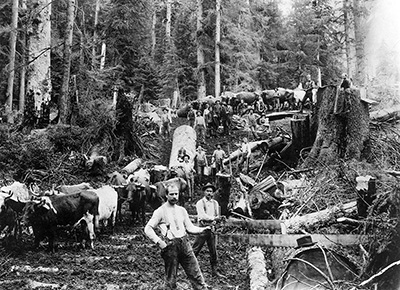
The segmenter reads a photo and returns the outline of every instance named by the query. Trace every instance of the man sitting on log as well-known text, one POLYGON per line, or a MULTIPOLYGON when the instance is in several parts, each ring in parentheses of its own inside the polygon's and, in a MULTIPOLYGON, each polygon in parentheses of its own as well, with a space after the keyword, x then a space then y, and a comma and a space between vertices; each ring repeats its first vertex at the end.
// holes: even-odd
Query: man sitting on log
MULTIPOLYGON (((218 202, 214 198, 215 186, 208 182, 202 189, 204 192, 204 197, 197 202, 196 205, 198 224, 200 227, 211 226, 212 229, 215 226, 216 222, 220 221, 223 217, 220 216, 220 208, 218 202)), ((207 242, 208 247, 210 254, 210 258, 212 274, 215 277, 226 278, 217 268, 217 261, 216 238, 214 231, 205 231, 198 235, 193 245, 193 251, 197 258, 205 242, 207 242)))

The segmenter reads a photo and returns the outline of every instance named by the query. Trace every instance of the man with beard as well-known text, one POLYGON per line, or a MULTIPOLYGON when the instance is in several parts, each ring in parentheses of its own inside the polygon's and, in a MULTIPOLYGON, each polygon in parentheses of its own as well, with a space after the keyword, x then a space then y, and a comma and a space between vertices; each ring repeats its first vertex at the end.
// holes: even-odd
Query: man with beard
MULTIPOLYGON (((197 215, 199 226, 213 226, 223 218, 220 215, 220 208, 218 202, 214 198, 215 186, 208 182, 202 189, 204 192, 204 197, 197 202, 196 205, 197 215)), ((206 241, 208 246, 210 254, 210 258, 212 274, 215 277, 226 278, 217 268, 217 261, 216 238, 214 231, 205 231, 196 237, 196 239, 193 245, 193 250, 196 256, 197 257, 203 246, 206 241)))
POLYGON ((177 289, 176 278, 179 264, 182 266, 192 285, 193 289, 198 290, 208 289, 199 265, 186 233, 199 234, 212 230, 210 226, 204 227, 200 227, 193 225, 185 208, 177 205, 179 196, 179 189, 174 186, 168 188, 166 197, 167 201, 161 206, 155 210, 151 218, 145 227, 144 232, 154 243, 160 247, 165 266, 165 289, 177 289), (159 229, 161 233, 161 237, 156 234, 155 229, 159 229))

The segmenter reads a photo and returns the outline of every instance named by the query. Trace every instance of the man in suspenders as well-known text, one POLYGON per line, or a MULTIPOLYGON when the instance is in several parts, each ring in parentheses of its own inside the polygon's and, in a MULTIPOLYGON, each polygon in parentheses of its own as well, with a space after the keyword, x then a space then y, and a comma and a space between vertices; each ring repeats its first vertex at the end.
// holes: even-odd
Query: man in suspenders
POLYGON ((193 225, 185 208, 177 205, 179 196, 179 189, 174 186, 168 188, 168 192, 166 196, 167 200, 162 206, 155 210, 151 218, 144 228, 145 235, 161 248, 161 255, 165 264, 165 289, 177 289, 176 281, 176 277, 179 264, 182 266, 192 285, 193 289, 198 290, 208 289, 206 284, 197 259, 193 251, 186 233, 197 234, 201 234, 205 232, 211 232, 211 226, 201 227, 193 225), (155 230, 157 227, 161 233, 161 237, 156 234, 155 230))
MULTIPOLYGON (((220 208, 218 202, 214 198, 215 186, 208 182, 202 189, 204 192, 204 197, 197 202, 196 205, 197 214, 199 226, 214 226, 216 222, 221 219, 220 212, 220 208)), ((210 254, 210 258, 212 274, 214 277, 227 278, 222 274, 221 274, 217 268, 217 260, 216 241, 216 237, 214 232, 210 231, 205 231, 196 237, 193 247, 194 253, 197 257, 205 242, 207 242, 210 254)))

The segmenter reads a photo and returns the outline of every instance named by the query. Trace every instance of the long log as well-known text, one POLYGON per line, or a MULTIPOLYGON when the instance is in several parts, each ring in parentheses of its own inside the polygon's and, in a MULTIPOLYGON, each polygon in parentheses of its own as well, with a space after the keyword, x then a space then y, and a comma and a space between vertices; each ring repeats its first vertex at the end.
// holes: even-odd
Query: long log
POLYGON ((271 284, 267 277, 266 262, 264 254, 260 247, 253 247, 247 250, 247 254, 248 270, 250 283, 250 290, 263 290, 270 289, 271 284))
POLYGON ((318 224, 325 224, 331 222, 336 222, 337 218, 350 215, 357 213, 357 201, 354 201, 341 205, 334 206, 320 211, 308 214, 301 216, 296 216, 284 221, 284 225, 285 225, 287 229, 287 233, 296 233, 301 232, 301 230, 314 227, 318 224))
MULTIPOLYGON (((281 235, 277 234, 218 234, 219 239, 228 242, 234 242, 240 244, 244 244, 252 246, 260 246, 283 247, 298 247, 297 240, 305 235, 303 234, 285 234, 281 235)), ((349 235, 319 234, 311 234, 312 241, 317 243, 322 246, 335 246, 339 245, 348 246, 355 245, 363 243, 367 241, 369 237, 368 235, 355 235, 347 234, 349 235)))
POLYGON ((385 121, 396 120, 400 119, 400 106, 396 106, 390 108, 378 110, 379 111, 374 111, 370 113, 370 119, 374 121, 383 122, 385 121))
POLYGON ((187 125, 183 125, 175 129, 173 136, 172 147, 171 151, 169 164, 169 168, 181 166, 181 162, 178 161, 178 155, 179 149, 183 148, 186 150, 186 154, 190 157, 189 163, 193 166, 194 162, 193 161, 196 151, 196 134, 195 130, 191 127, 187 125))
POLYGON ((282 224, 287 230, 287 234, 294 234, 313 227, 319 223, 323 224, 325 223, 332 222, 336 223, 338 218, 356 213, 357 209, 357 201, 353 201, 340 206, 335 206, 324 210, 312 213, 301 216, 296 216, 286 220, 245 220, 235 219, 231 218, 226 220, 226 226, 237 227, 243 227, 256 230, 259 229, 280 230, 282 224))
MULTIPOLYGON (((283 137, 276 137, 276 138, 265 140, 256 141, 252 142, 249 142, 249 145, 252 152, 256 150, 260 147, 263 146, 267 146, 267 148, 268 148, 284 141, 283 137)), ((232 152, 228 158, 224 159, 223 163, 225 164, 225 165, 229 163, 229 161, 233 161, 237 159, 241 154, 241 148, 238 148, 238 149, 232 152)))

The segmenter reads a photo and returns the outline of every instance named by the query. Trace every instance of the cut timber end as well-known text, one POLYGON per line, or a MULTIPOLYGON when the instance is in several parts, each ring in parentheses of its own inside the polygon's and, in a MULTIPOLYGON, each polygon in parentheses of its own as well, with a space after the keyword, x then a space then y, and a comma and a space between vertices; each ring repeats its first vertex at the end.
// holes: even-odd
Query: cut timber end
POLYGON ((180 148, 185 148, 187 154, 190 158, 189 162, 193 165, 193 161, 196 151, 196 134, 195 130, 191 127, 187 125, 183 125, 175 129, 173 136, 172 146, 169 165, 169 168, 182 166, 178 159, 178 153, 180 148))

